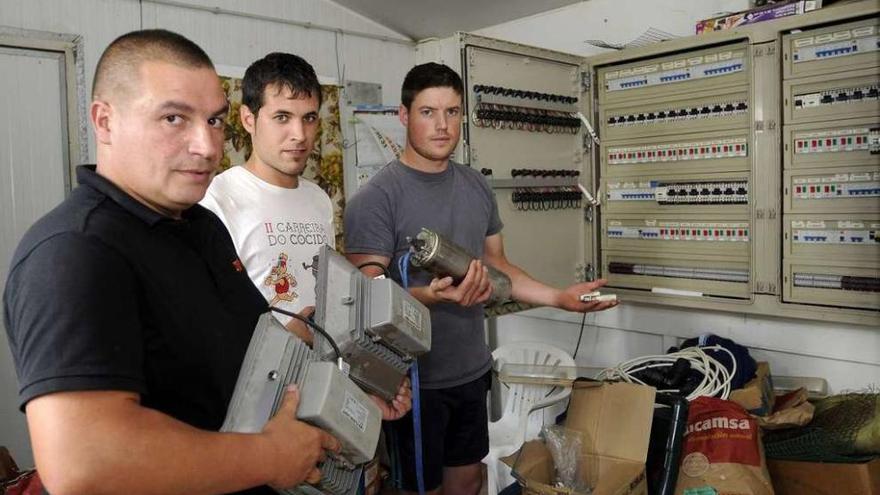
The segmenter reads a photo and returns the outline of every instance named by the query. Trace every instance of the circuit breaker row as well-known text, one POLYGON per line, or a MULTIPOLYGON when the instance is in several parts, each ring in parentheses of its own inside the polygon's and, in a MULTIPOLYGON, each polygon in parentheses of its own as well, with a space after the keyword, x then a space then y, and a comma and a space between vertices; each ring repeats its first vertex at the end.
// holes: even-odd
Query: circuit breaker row
POLYGON ((783 298, 786 302, 860 309, 880 309, 880 154, 880 103, 878 99, 880 56, 878 41, 878 18, 858 21, 797 32, 783 36, 784 63, 783 90, 783 298))
POLYGON ((602 67, 597 70, 602 142, 600 172, 605 185, 600 248, 602 271, 612 287, 658 292, 681 291, 702 295, 742 298, 750 297, 751 266, 750 257, 752 238, 749 211, 751 185, 749 124, 752 107, 750 86, 752 63, 748 44, 734 44, 617 66, 602 67))

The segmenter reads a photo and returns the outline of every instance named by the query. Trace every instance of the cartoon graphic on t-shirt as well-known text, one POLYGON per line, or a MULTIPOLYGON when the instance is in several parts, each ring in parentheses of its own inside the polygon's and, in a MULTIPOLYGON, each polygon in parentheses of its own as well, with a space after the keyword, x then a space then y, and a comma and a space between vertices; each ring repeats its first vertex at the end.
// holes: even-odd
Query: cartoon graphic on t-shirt
POLYGON ((274 296, 268 305, 272 306, 281 301, 293 302, 299 295, 291 289, 297 286, 297 282, 294 276, 287 271, 287 265, 288 255, 282 252, 279 255, 277 263, 271 270, 270 275, 265 278, 263 285, 273 287, 275 292, 274 296))

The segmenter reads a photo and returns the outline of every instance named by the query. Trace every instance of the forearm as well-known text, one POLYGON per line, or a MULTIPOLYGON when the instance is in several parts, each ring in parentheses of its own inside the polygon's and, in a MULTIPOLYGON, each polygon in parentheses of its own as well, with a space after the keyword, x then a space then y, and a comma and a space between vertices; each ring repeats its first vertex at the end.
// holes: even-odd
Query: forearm
POLYGON ((549 286, 535 279, 520 268, 510 263, 499 263, 492 265, 510 277, 512 284, 512 298, 516 301, 541 306, 557 306, 560 292, 559 289, 549 286))
POLYGON ((41 435, 35 435, 33 439, 38 468, 50 492, 54 494, 77 493, 100 494, 210 494, 231 492, 267 483, 271 478, 273 453, 271 445, 259 434, 241 434, 219 433, 196 429, 159 412, 134 403, 121 414, 102 415, 100 422, 92 414, 51 419, 28 416, 29 422, 42 419, 55 422, 49 433, 43 427, 41 435))
MULTIPOLYGON (((120 488, 130 485, 132 479, 137 479, 137 486, 143 486, 143 490, 128 490, 127 493, 186 494, 210 494, 231 492, 265 484, 271 479, 273 453, 270 444, 259 434, 220 433, 196 429, 155 411, 146 410, 151 417, 144 422, 152 426, 150 434, 139 428, 123 427, 123 431, 128 430, 129 445, 116 445, 138 457, 138 465, 130 465, 122 461, 115 471, 129 466, 131 476, 117 476, 120 488)), ((121 493, 127 490, 107 490, 108 493, 121 493)))

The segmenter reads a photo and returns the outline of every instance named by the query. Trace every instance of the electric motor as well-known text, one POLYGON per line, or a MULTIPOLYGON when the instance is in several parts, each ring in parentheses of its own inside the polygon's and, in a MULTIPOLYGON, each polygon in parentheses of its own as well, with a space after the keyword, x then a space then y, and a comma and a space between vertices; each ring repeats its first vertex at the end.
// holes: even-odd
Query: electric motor
MULTIPOLYGON (((420 267, 439 277, 451 276, 456 284, 460 283, 466 275, 471 262, 475 257, 460 246, 436 233, 423 227, 415 239, 410 239, 412 254, 411 260, 414 266, 420 267)), ((492 293, 485 305, 489 306, 509 301, 512 290, 512 282, 506 274, 491 266, 485 265, 487 267, 491 285, 493 289, 492 293)))

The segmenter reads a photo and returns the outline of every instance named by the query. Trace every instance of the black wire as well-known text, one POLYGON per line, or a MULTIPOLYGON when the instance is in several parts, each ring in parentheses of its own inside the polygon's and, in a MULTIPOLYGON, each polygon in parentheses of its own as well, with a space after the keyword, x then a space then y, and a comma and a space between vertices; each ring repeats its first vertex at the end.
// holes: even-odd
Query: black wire
MULTIPOLYGON (((573 356, 572 357, 575 362, 575 366, 577 366, 576 359, 577 353, 580 345, 584 330, 585 326, 585 322, 587 313, 583 313, 582 322, 581 322, 579 335, 573 356)), ((547 397, 555 391, 557 387, 554 386, 545 396, 545 398, 547 397)))
POLYGON ((301 321, 312 328, 323 336, 329 343, 335 352, 337 359, 341 359, 342 357, 340 350, 332 337, 321 327, 309 319, 298 314, 285 310, 276 307, 270 306, 269 309, 276 312, 292 317, 301 321))
POLYGON ((356 266, 359 270, 364 267, 369 266, 375 266, 381 268, 385 277, 391 279, 391 274, 385 265, 377 261, 368 261, 356 266))
POLYGON ((575 349, 572 357, 576 362, 576 357, 579 349, 584 331, 587 312, 583 313, 582 322, 581 322, 579 335, 575 349))

